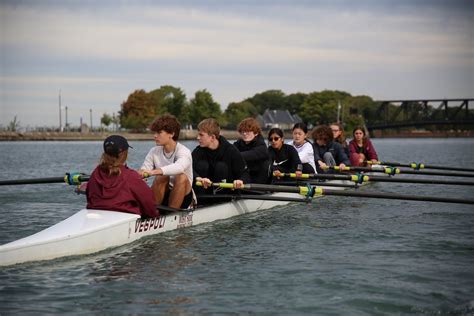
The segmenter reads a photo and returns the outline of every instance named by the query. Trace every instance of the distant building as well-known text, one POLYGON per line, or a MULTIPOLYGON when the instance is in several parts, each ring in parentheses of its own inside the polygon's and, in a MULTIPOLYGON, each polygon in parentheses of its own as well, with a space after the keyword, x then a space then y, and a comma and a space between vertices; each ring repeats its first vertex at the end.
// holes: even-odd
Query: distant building
POLYGON ((292 129, 294 124, 303 121, 297 114, 293 115, 287 110, 271 110, 267 109, 263 114, 258 116, 257 119, 261 125, 263 129, 279 128, 283 130, 288 130, 292 129))
POLYGON ((80 126, 80 133, 82 133, 86 134, 90 132, 90 130, 87 124, 82 123, 80 126))

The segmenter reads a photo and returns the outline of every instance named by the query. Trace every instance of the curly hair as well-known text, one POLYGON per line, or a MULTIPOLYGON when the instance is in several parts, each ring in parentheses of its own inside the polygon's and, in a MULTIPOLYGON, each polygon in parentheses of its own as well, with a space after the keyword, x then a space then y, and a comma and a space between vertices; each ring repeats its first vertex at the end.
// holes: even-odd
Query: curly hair
POLYGON ((150 126, 150 130, 157 132, 164 131, 168 133, 173 135, 172 140, 177 141, 179 137, 181 126, 180 122, 177 119, 174 115, 168 114, 164 114, 164 115, 157 117, 154 121, 150 126))
POLYGON ((327 142, 331 142, 333 140, 333 136, 332 131, 330 127, 326 125, 319 125, 313 129, 311 134, 314 141, 315 141, 318 139, 326 139, 327 142))
POLYGON ((260 126, 258 122, 255 118, 251 117, 250 117, 242 120, 239 124, 237 129, 239 133, 245 132, 246 131, 250 131, 256 133, 254 134, 259 134, 261 133, 261 129, 260 126))

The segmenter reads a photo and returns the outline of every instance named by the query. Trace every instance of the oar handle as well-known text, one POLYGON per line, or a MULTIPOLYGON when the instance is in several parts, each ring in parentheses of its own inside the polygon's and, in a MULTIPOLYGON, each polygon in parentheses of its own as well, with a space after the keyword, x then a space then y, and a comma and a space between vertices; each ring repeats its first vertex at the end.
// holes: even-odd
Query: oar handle
MULTIPOLYGON (((297 173, 281 173, 280 176, 293 178, 306 179, 310 178, 315 174, 309 174, 303 173, 300 175, 295 174, 297 173)), ((272 175, 275 177, 277 177, 277 174, 274 172, 272 175)))
MULTIPOLYGON (((233 183, 220 182, 222 183, 214 183, 214 182, 210 184, 212 185, 210 186, 215 187, 226 189, 237 189, 235 188, 233 183)), ((196 181, 196 186, 202 187, 203 185, 202 181, 196 181)), ((244 184, 240 189, 250 189, 247 187, 249 186, 244 184)))

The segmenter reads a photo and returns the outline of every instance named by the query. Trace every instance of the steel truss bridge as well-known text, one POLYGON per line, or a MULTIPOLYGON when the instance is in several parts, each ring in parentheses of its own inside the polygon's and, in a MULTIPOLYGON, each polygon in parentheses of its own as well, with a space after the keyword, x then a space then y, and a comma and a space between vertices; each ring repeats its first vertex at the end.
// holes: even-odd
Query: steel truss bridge
POLYGON ((376 119, 366 122, 367 129, 371 132, 378 130, 397 129, 413 127, 418 128, 429 126, 438 125, 451 126, 455 129, 474 129, 474 112, 469 111, 469 105, 473 103, 474 99, 470 98, 465 98, 461 99, 429 99, 407 100, 390 100, 376 101, 380 104, 376 112, 376 119))

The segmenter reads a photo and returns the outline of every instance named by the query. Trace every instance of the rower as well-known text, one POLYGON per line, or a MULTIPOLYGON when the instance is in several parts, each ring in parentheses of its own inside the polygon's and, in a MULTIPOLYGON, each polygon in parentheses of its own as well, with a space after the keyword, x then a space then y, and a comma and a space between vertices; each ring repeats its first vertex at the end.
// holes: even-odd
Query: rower
POLYGON ((218 122, 214 118, 209 118, 201 121, 198 125, 198 134, 197 138, 199 145, 192 151, 194 179, 202 183, 202 187, 194 186, 195 194, 213 193, 211 184, 214 182, 222 182, 233 183, 234 188, 240 188, 244 182, 248 182, 249 178, 247 167, 244 159, 236 147, 229 143, 226 138, 220 135, 220 127, 218 122))
POLYGON ((349 159, 345 153, 343 148, 341 144, 337 142, 333 141, 333 133, 330 127, 326 125, 320 125, 313 129, 312 133, 312 137, 314 141, 313 147, 314 149, 314 160, 315 160, 318 173, 322 173, 328 171, 324 168, 329 167, 338 166, 342 169, 349 165, 350 163, 349 159))
POLYGON ((316 173, 316 168, 314 158, 314 153, 312 144, 308 141, 307 136, 308 130, 306 124, 302 122, 296 123, 293 127, 292 132, 293 140, 290 144, 296 149, 299 155, 302 165, 302 173, 316 173))
POLYGON ((366 134, 365 128, 358 126, 353 129, 353 136, 354 138, 350 141, 349 145, 350 157, 350 161, 352 166, 367 166, 367 161, 371 161, 374 163, 378 163, 378 156, 376 151, 372 143, 366 134))
POLYGON ((279 128, 272 128, 268 133, 268 140, 270 145, 268 148, 270 159, 270 167, 271 177, 273 174, 276 178, 272 178, 271 182, 276 183, 281 176, 286 173, 296 173, 297 176, 301 176, 302 165, 298 153, 294 147, 288 144, 284 144, 284 135, 283 131, 279 128))
POLYGON ((166 114, 156 118, 149 128, 154 132, 154 138, 156 145, 148 153, 140 169, 141 175, 155 176, 152 187, 156 202, 161 205, 183 209, 188 208, 193 205, 194 201, 192 187, 193 176, 192 167, 192 156, 190 150, 185 146, 178 142, 181 127, 180 123, 174 115, 166 114))
POLYGON ((341 144, 347 157, 351 156, 350 155, 349 151, 349 147, 345 134, 344 129, 340 123, 331 123, 330 126, 333 136, 333 141, 341 144))
POLYGON ((257 183, 264 184, 268 182, 269 155, 265 141, 261 134, 261 129, 259 124, 255 118, 249 117, 251 118, 246 118, 241 121, 238 126, 238 131, 241 137, 233 144, 240 152, 248 167, 250 179, 251 183, 257 183))
POLYGON ((138 214, 144 217, 157 217, 159 214, 156 209, 155 200, 152 190, 135 170, 130 169, 126 166, 126 162, 128 155, 128 148, 132 148, 124 137, 117 135, 111 135, 105 139, 103 144, 104 152, 101 157, 99 164, 92 173, 88 182, 86 191, 87 199, 87 209, 95 209, 108 210, 138 214))

